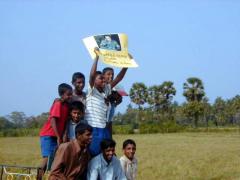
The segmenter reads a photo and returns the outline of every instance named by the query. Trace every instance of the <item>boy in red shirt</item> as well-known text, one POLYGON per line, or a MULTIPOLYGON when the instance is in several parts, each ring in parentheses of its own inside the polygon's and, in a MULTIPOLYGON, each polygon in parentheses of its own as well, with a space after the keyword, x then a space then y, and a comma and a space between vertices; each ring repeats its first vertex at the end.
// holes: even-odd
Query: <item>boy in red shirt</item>
POLYGON ((41 179, 46 169, 48 158, 51 155, 53 155, 56 149, 63 141, 64 136, 66 136, 65 132, 66 128, 66 123, 68 118, 69 112, 69 107, 68 102, 71 100, 72 96, 72 87, 67 84, 63 83, 58 86, 58 92, 60 97, 59 99, 55 99, 49 113, 49 116, 47 121, 42 128, 40 132, 40 134, 41 150, 43 159, 38 179, 41 179))

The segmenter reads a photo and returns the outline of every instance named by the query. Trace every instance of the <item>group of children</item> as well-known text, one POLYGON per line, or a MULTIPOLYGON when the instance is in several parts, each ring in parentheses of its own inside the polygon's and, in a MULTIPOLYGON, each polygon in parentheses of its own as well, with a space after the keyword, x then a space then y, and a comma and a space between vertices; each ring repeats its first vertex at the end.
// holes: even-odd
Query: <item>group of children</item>
MULTIPOLYGON (((107 168, 100 172, 99 168, 96 172, 94 170, 98 161, 98 157, 102 156, 103 161, 107 164, 115 162, 122 167, 120 170, 123 174, 123 176, 109 176, 107 179, 126 179, 131 180, 136 178, 137 162, 134 156, 136 149, 136 145, 134 141, 130 139, 124 141, 123 146, 124 155, 118 160, 115 155, 115 142, 112 138, 112 120, 116 106, 122 102, 122 96, 114 88, 123 78, 128 68, 123 68, 118 75, 114 79, 114 70, 109 67, 105 68, 102 72, 97 70, 97 68, 99 57, 99 50, 95 49, 96 58, 95 59, 90 72, 89 83, 87 94, 82 90, 85 86, 85 76, 79 72, 73 74, 72 79, 73 90, 70 85, 64 83, 59 85, 58 90, 60 98, 55 99, 49 113, 49 117, 40 132, 40 136, 41 150, 43 159, 38 179, 41 179, 46 169, 49 157, 55 154, 56 149, 62 151, 60 147, 64 148, 62 144, 71 141, 77 141, 82 153, 82 149, 86 149, 90 154, 92 160, 88 164, 88 168, 85 169, 86 176, 81 176, 81 179, 106 179, 103 175, 104 173, 109 174, 107 168)), ((112 174, 117 173, 112 170, 112 174)), ((72 178, 76 180, 80 178, 72 178)), ((58 154, 62 154, 59 151, 58 154)), ((66 168, 66 165, 62 166, 66 168)))

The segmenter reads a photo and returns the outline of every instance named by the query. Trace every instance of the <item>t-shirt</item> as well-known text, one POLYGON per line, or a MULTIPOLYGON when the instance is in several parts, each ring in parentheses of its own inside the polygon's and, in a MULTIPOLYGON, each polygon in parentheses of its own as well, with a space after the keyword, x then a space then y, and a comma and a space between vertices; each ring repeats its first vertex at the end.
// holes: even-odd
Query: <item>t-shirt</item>
POLYGON ((107 96, 111 94, 111 86, 110 84, 106 84, 103 92, 99 92, 95 87, 91 88, 91 87, 89 84, 88 92, 86 100, 86 106, 85 115, 85 119, 90 126, 100 128, 105 128, 107 120, 108 105, 105 102, 107 96))
POLYGON ((75 130, 76 126, 80 123, 80 121, 77 123, 76 123, 71 120, 69 120, 68 125, 68 137, 70 140, 75 139, 75 130))
POLYGON ((56 135, 52 127, 51 126, 51 121, 52 117, 55 117, 56 119, 56 123, 57 129, 59 133, 60 136, 64 136, 63 135, 66 125, 67 117, 68 119, 69 108, 68 104, 60 101, 61 100, 55 100, 50 110, 49 116, 47 121, 44 125, 40 131, 40 136, 55 136, 56 138, 56 135))

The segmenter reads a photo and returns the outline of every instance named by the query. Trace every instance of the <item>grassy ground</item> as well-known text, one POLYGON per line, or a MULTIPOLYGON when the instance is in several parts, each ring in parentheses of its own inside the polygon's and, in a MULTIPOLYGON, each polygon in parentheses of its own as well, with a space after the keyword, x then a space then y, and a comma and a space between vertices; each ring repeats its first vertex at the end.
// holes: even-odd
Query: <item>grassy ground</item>
MULTIPOLYGON (((174 133, 172 134, 161 134, 139 135, 115 135, 114 138, 117 143, 117 153, 119 157, 121 154, 121 147, 122 141, 128 138, 131 138, 135 140, 137 144, 137 157, 139 162, 138 179, 158 180, 179 179, 183 180, 188 179, 210 179, 215 180, 222 179, 231 180, 240 179, 240 135, 236 133, 174 133)), ((19 138, 0 138, 0 164, 4 164, 33 166, 37 166, 41 160, 40 154, 39 141, 39 137, 23 137, 19 138)))

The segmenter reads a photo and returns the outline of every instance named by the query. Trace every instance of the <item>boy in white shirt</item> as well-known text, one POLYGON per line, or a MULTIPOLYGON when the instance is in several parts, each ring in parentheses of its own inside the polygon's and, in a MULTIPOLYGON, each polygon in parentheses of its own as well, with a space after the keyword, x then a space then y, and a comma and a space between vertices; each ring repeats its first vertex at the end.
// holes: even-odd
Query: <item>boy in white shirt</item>
POLYGON ((109 101, 107 97, 111 94, 111 92, 112 88, 120 82, 123 78, 128 68, 124 68, 127 69, 121 73, 118 74, 118 75, 111 83, 107 84, 106 83, 102 73, 99 71, 97 71, 97 67, 99 58, 99 51, 96 47, 94 51, 96 53, 96 57, 92 66, 90 73, 88 92, 86 100, 86 102, 85 119, 89 125, 93 127, 92 140, 92 141, 89 147, 90 152, 92 156, 94 156, 98 155, 101 151, 100 147, 100 143, 103 139, 107 139, 111 138, 111 135, 108 128, 106 127, 107 119, 107 114, 109 107, 109 101))
POLYGON ((124 171, 127 178, 127 180, 135 180, 137 175, 137 165, 138 163, 136 158, 135 157, 136 148, 136 144, 133 139, 128 139, 123 142, 123 151, 124 155, 120 158, 120 162, 123 170, 124 171))

